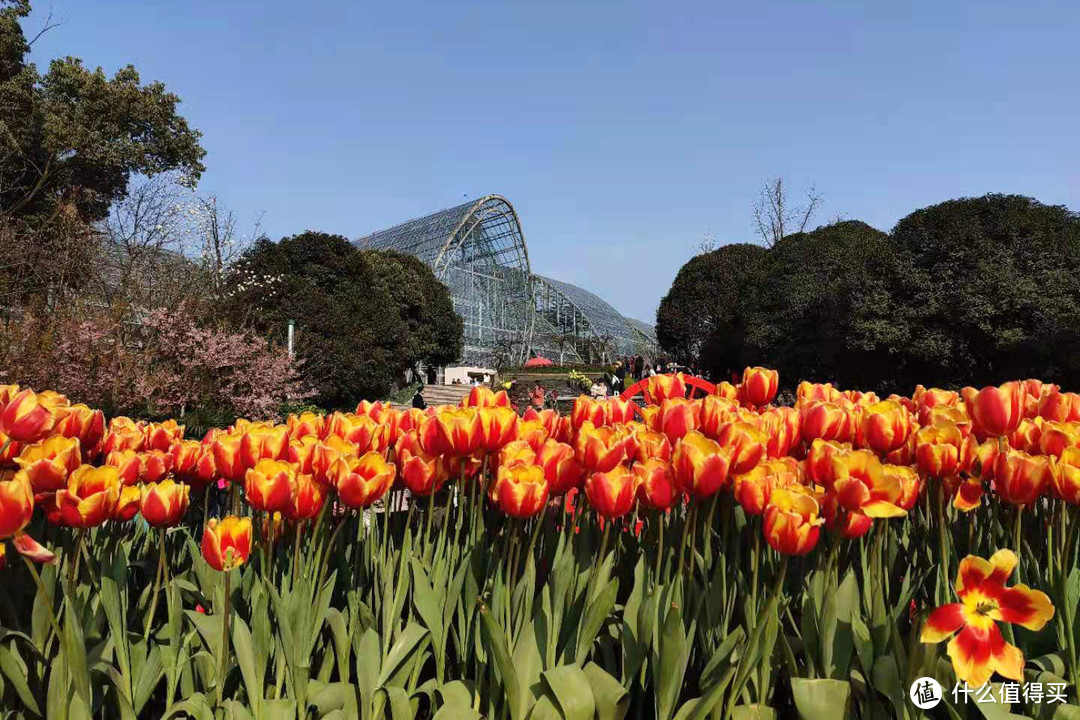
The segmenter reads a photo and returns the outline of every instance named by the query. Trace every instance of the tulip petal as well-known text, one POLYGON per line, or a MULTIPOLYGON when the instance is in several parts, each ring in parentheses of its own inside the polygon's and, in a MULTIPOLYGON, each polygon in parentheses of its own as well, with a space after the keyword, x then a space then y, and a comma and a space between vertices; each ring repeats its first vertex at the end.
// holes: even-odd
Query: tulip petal
POLYGON ((984 489, 981 481, 968 479, 960 483, 953 501, 954 507, 963 512, 968 512, 980 506, 984 489))
POLYGON ((1049 598, 1045 593, 1031 589, 1025 585, 1018 585, 1002 589, 995 598, 998 606, 997 610, 990 615, 993 619, 1020 625, 1033 631, 1039 631, 1054 616, 1055 610, 1049 598))
POLYGON ((995 669, 995 652, 1003 645, 1004 641, 996 624, 991 624, 982 630, 969 625, 964 627, 962 631, 950 641, 947 647, 948 654, 951 659, 957 679, 975 687, 981 686, 989 680, 995 669))
POLYGON ((907 514, 905 510, 892 503, 883 500, 866 503, 860 511, 865 515, 871 518, 889 518, 902 517, 907 514))
POLYGON ((922 629, 920 641, 924 643, 937 643, 950 637, 966 624, 962 603, 951 603, 936 608, 928 617, 922 629))
POLYGON ((38 563, 50 564, 56 561, 56 556, 50 551, 28 535, 24 534, 15 535, 14 544, 18 552, 32 561, 38 563))
POLYGON ((1003 585, 1013 571, 1018 562, 1016 555, 1010 549, 1000 549, 988 560, 972 555, 967 556, 961 561, 958 571, 955 589, 959 594, 966 589, 977 587, 985 582, 991 585, 1003 585))

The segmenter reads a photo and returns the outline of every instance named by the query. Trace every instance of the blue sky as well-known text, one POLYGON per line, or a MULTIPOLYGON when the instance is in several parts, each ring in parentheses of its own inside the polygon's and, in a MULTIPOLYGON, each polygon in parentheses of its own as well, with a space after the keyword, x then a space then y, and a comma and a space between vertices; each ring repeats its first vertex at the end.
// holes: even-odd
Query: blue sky
MULTIPOLYGON (((494 191, 508 197, 521 215, 534 271, 586 286, 631 316, 650 321, 677 271, 708 231, 722 243, 753 240, 751 204, 765 178, 781 174, 796 191, 813 183, 826 199, 821 218, 860 218, 885 231, 909 211, 951 197, 1013 191, 1080 210, 1080 42, 1080 3, 1068 2, 715 2, 358 2, 53 0, 53 13, 67 23, 44 36, 33 49, 36 62, 69 53, 110 71, 132 62, 147 80, 161 80, 183 98, 182 113, 204 133, 208 170, 199 189, 215 193, 247 223, 260 213, 271 238, 315 228, 354 237, 494 191)), ((49 6, 40 0, 28 30, 41 20, 49 6)))

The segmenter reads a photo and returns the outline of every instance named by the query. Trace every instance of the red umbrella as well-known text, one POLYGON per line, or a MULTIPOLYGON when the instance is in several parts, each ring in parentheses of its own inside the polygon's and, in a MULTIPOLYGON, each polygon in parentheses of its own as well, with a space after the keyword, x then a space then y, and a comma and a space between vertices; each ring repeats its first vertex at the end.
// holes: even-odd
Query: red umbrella
POLYGON ((537 356, 530 359, 525 363, 524 367, 529 367, 550 366, 554 364, 552 360, 541 356, 537 356))

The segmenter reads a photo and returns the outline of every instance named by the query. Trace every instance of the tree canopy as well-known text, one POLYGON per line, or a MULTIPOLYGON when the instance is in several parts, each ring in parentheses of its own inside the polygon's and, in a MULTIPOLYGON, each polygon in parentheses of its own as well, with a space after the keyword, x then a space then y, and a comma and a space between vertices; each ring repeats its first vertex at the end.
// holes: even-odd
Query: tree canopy
POLYGON ((234 288, 227 301, 227 313, 236 321, 251 326, 261 334, 284 340, 289 318, 296 321, 296 350, 304 376, 317 392, 316 402, 325 408, 346 407, 363 398, 372 399, 385 396, 404 371, 420 362, 445 363, 457 358, 461 353, 462 321, 454 312, 449 292, 420 260, 394 253, 359 250, 342 236, 310 231, 275 242, 260 239, 238 262, 229 281, 234 288))
POLYGON ((679 361, 709 369, 717 379, 732 369, 752 363, 776 366, 784 377, 838 382, 845 387, 876 387, 909 392, 916 381, 947 386, 991 383, 1028 375, 1074 385, 1080 378, 1080 363, 1074 360, 1080 341, 1080 215, 1017 195, 990 195, 944 202, 915 212, 900 220, 889 234, 858 221, 844 221, 784 237, 771 249, 733 244, 692 259, 680 270, 656 317, 660 344, 679 361))

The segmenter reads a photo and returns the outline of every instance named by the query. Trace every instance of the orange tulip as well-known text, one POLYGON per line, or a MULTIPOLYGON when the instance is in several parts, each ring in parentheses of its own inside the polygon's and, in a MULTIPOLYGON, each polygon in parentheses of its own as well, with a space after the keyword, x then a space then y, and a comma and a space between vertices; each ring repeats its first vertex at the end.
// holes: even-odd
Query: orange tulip
POLYGON ((669 462, 658 458, 650 458, 642 462, 637 463, 631 468, 638 482, 637 496, 640 502, 647 507, 656 510, 666 510, 672 507, 678 499, 679 494, 676 487, 674 471, 669 462))
POLYGON ((569 442, 572 430, 570 418, 560 415, 557 410, 551 409, 537 410, 530 408, 525 411, 522 419, 526 421, 539 420, 544 426, 548 433, 548 437, 559 442, 569 442))
POLYGON ((218 474, 228 482, 239 482, 243 480, 247 469, 242 460, 240 452, 242 439, 242 434, 221 434, 213 440, 212 451, 215 467, 218 474))
POLYGON ((1016 381, 1006 383, 998 387, 989 386, 980 390, 970 387, 963 388, 961 392, 967 411, 973 422, 973 430, 979 438, 996 437, 1011 434, 1022 421, 1026 395, 1022 385, 1016 381))
POLYGON ((760 413, 759 427, 767 435, 766 452, 769 458, 780 458, 786 456, 801 440, 801 415, 796 409, 788 407, 774 407, 760 413))
POLYGON ((663 433, 674 443, 688 432, 697 429, 702 405, 697 402, 682 398, 670 398, 663 401, 660 406, 659 411, 652 417, 653 429, 663 433))
POLYGON ((811 383, 807 381, 802 381, 797 387, 797 407, 801 410, 804 405, 813 404, 820 402, 826 402, 835 403, 839 402, 842 396, 830 383, 825 384, 811 383))
POLYGON ((868 406, 862 414, 861 427, 861 437, 863 446, 883 456, 903 447, 911 433, 916 429, 911 413, 899 402, 887 400, 868 406))
POLYGON ((518 423, 517 438, 527 443, 535 452, 539 452, 540 448, 548 438, 548 432, 543 423, 538 419, 536 420, 522 421, 518 423))
POLYGON ((119 500, 122 486, 119 473, 116 468, 107 466, 96 468, 84 465, 75 469, 69 476, 66 488, 59 489, 55 495, 55 511, 47 514, 50 521, 74 528, 87 528, 100 525, 111 517, 119 500))
POLYGON ((980 506, 984 488, 981 480, 977 478, 968 478, 956 476, 942 478, 943 485, 946 495, 953 498, 952 505, 962 512, 969 512, 980 506))
POLYGON ((511 467, 500 466, 494 490, 499 508, 508 515, 519 518, 531 517, 540 512, 546 504, 549 493, 549 485, 543 468, 537 465, 518 464, 511 467))
POLYGON ((21 454, 23 443, 12 440, 0 431, 0 468, 7 466, 13 465, 15 458, 21 454))
MULTIPOLYGON (((344 457, 337 460, 332 471, 339 498, 344 505, 353 508, 366 508, 381 499, 391 488, 398 470, 393 464, 388 462, 377 452, 370 451, 359 457, 344 457)), ((404 468, 409 468, 412 462, 423 463, 423 459, 418 456, 410 456, 404 468)), ((416 470, 414 466, 412 482, 416 484, 416 470)), ((413 489, 409 484, 410 480, 406 480, 406 485, 413 489)))
POLYGON ((743 372, 740 388, 740 400, 745 404, 759 407, 767 405, 775 398, 778 390, 778 371, 759 367, 746 367, 743 372))
POLYGON ((770 460, 754 467, 747 472, 734 476, 734 494, 736 500, 746 513, 753 515, 763 515, 775 490, 798 484, 799 472, 794 460, 790 458, 778 460, 770 460))
POLYGON ((244 489, 247 501, 254 509, 266 512, 285 511, 290 501, 296 480, 296 467, 290 463, 269 459, 262 459, 246 472, 244 489))
POLYGON ((75 438, 79 441, 81 450, 84 455, 88 455, 94 451, 105 435, 105 421, 104 414, 99 410, 94 410, 83 404, 77 404, 69 407, 67 416, 59 421, 55 428, 56 433, 65 437, 75 438))
POLYGON ((511 404, 505 391, 501 390, 496 392, 487 387, 478 385, 472 387, 467 397, 462 400, 461 407, 468 407, 479 408, 488 407, 510 407, 511 404))
POLYGON ((34 504, 33 492, 30 483, 23 470, 11 477, 0 473, 0 540, 20 533, 29 522, 33 514, 34 504))
POLYGON ((848 443, 839 443, 816 439, 810 444, 805 461, 805 472, 808 479, 815 484, 827 488, 831 487, 834 477, 834 468, 832 462, 833 456, 839 452, 851 452, 852 446, 848 443))
POLYGON ((1038 415, 1047 420, 1062 422, 1075 422, 1080 421, 1080 394, 1070 392, 1062 393, 1057 387, 1052 387, 1041 395, 1038 402, 1038 415))
POLYGON ((1051 460, 1051 479, 1053 490, 1059 498, 1072 505, 1080 505, 1080 447, 1066 447, 1057 460, 1051 460))
MULTIPOLYGON (((305 437, 312 436, 316 438, 322 438, 326 427, 326 418, 322 415, 308 411, 300 414, 290 414, 286 421, 289 436, 293 440, 299 440, 305 437)), ((362 414, 358 408, 357 414, 362 414)))
POLYGON ((627 454, 626 436, 610 427, 596 427, 588 420, 579 429, 576 446, 577 460, 590 472, 607 472, 613 469, 626 458, 627 454))
POLYGON ((696 402, 697 410, 697 429, 708 437, 715 439, 726 424, 735 420, 739 419, 739 407, 736 402, 714 395, 709 395, 696 402))
POLYGON ((292 493, 288 503, 282 512, 290 520, 296 522, 309 520, 318 515, 324 504, 326 496, 326 487, 317 481, 309 474, 297 474, 292 489, 292 493))
POLYGON ((854 417, 849 407, 829 402, 816 402, 804 405, 801 409, 801 433, 804 440, 809 441, 816 439, 840 442, 850 442, 854 435, 854 417))
POLYGON ((596 399, 580 394, 574 401, 570 417, 570 425, 575 433, 587 422, 597 427, 604 426, 606 419, 604 408, 596 399))
POLYGON ((228 516, 220 520, 213 518, 207 523, 202 539, 201 548, 204 559, 214 570, 227 572, 244 564, 250 556, 252 545, 252 523, 250 518, 244 517, 228 516))
POLYGON ((770 547, 781 554, 799 556, 806 555, 817 545, 820 534, 820 527, 824 522, 820 515, 820 507, 813 493, 801 486, 796 485, 776 489, 771 495, 764 514, 763 528, 766 540, 770 547))
POLYGON ((920 640, 925 643, 937 643, 950 638, 948 650, 957 679, 975 688, 987 683, 995 672, 1018 682, 1023 682, 1025 661, 1022 651, 1006 642, 997 625, 997 621, 1020 625, 1034 632, 1041 630, 1054 615, 1054 608, 1048 596, 1025 585, 1004 586, 1019 560, 1011 550, 1001 549, 988 560, 970 555, 960 562, 955 588, 960 602, 943 605, 932 612, 924 624, 920 640))
POLYGON ((262 424, 254 424, 241 436, 240 453, 240 461, 246 469, 251 469, 262 459, 281 460, 286 457, 289 439, 287 427, 262 424))
MULTIPOLYGON (((931 425, 918 430, 915 435, 915 457, 919 470, 927 477, 943 478, 967 470, 961 463, 965 453, 964 448, 966 441, 958 427, 954 425, 931 425)), ((970 443, 975 443, 973 437, 970 443)), ((971 455, 970 449, 966 454, 971 455)))
POLYGON ((180 425, 174 420, 170 419, 160 423, 151 423, 145 426, 143 430, 145 439, 144 448, 151 450, 157 450, 168 451, 174 443, 183 439, 185 426, 180 425))
POLYGON ((401 435, 411 432, 419 431, 421 424, 428 418, 423 410, 416 408, 411 408, 401 412, 397 420, 396 437, 388 441, 395 444, 401 435))
POLYGON ((1045 421, 1040 423, 1042 430, 1039 440, 1039 448, 1037 452, 1054 457, 1060 457, 1066 448, 1073 447, 1080 448, 1080 423, 1068 422, 1045 421))
POLYGON ((380 424, 368 416, 335 412, 328 417, 325 433, 328 439, 332 434, 355 445, 355 453, 360 454, 370 451, 379 451, 385 449, 388 436, 388 427, 380 424))
POLYGON ((105 465, 117 468, 123 486, 132 486, 138 483, 143 474, 142 466, 143 460, 142 454, 132 450, 114 450, 105 457, 105 465))
POLYGON ((740 474, 748 472, 754 467, 765 457, 768 437, 755 426, 745 422, 737 421, 726 424, 716 439, 719 445, 723 448, 731 450, 730 469, 731 474, 740 474))
POLYGON ((3 408, 20 390, 20 385, 16 384, 10 384, 6 385, 0 384, 0 412, 3 408))
POLYGON ((644 462, 650 459, 658 459, 666 462, 671 460, 672 448, 671 443, 667 436, 659 432, 647 430, 636 433, 637 451, 635 457, 636 462, 644 462))
POLYGON ((544 444, 537 454, 535 462, 544 469, 545 476, 548 482, 550 495, 554 497, 562 496, 572 489, 581 487, 585 477, 585 470, 578 461, 572 447, 568 444, 549 439, 544 444))
POLYGON ((928 390, 919 384, 912 398, 918 421, 922 425, 930 425, 928 417, 932 409, 936 407, 952 407, 958 405, 960 393, 934 388, 928 390))
POLYGON ((164 478, 172 469, 172 463, 173 457, 171 453, 158 450, 153 450, 140 453, 141 465, 141 472, 140 479, 145 482, 156 482, 164 478))
POLYGON ((206 486, 217 476, 211 447, 206 446, 195 440, 185 440, 174 444, 171 449, 173 471, 178 479, 197 488, 206 486))
POLYGON ((995 460, 994 475, 997 492, 1003 501, 1012 505, 1023 506, 1032 504, 1041 494, 1043 490, 1051 481, 1051 470, 1050 459, 1045 456, 1032 456, 1020 451, 1009 451, 998 454, 995 460))
POLYGON ((377 422, 381 422, 386 411, 390 409, 388 405, 384 405, 382 401, 371 402, 367 400, 361 400, 358 404, 355 411, 355 415, 366 416, 377 422))
MULTIPOLYGON (((322 443, 316 435, 306 434, 299 438, 290 437, 289 446, 286 453, 286 461, 297 464, 298 472, 306 474, 313 474, 314 448, 322 443)), ((345 442, 332 436, 341 443, 345 442)))
MULTIPOLYGON (((481 422, 477 408, 466 408, 454 409, 438 412, 435 417, 435 423, 442 441, 443 453, 459 457, 471 455, 480 450, 481 432, 481 422)), ((425 443, 425 448, 432 451, 425 443)))
POLYGON ((442 458, 430 454, 418 448, 416 453, 398 453, 397 460, 400 475, 403 483, 414 496, 426 497, 439 490, 449 477, 449 468, 442 458))
POLYGON ((890 484, 894 481, 900 484, 901 493, 896 502, 897 506, 906 511, 910 511, 919 499, 923 485, 921 478, 914 468, 904 465, 883 464, 882 469, 886 482, 890 484))
POLYGON ((872 452, 865 450, 835 453, 832 457, 833 480, 826 497, 825 513, 830 527, 839 525, 845 537, 852 538, 865 534, 874 518, 887 518, 903 516, 907 513, 898 505, 904 492, 899 476, 886 474, 880 461, 872 452))
POLYGON ((1009 444, 1012 448, 1030 453, 1040 453, 1040 440, 1043 428, 1043 419, 1034 420, 1027 418, 1023 418, 1018 426, 1007 438, 1009 444))
POLYGON ((650 376, 644 391, 646 402, 655 405, 661 405, 665 399, 683 398, 686 396, 686 388, 683 373, 675 373, 650 376))
MULTIPOLYGON (((328 435, 326 439, 311 446, 309 453, 309 457, 305 458, 302 453, 297 453, 299 459, 307 462, 311 473, 316 479, 325 484, 333 484, 331 469, 338 460, 350 456, 359 457, 354 445, 336 435, 328 435)), ((411 440, 404 440, 405 444, 411 440)), ((415 435, 409 437, 415 439, 415 435)))
POLYGON ((696 499, 704 499, 713 495, 726 484, 733 452, 733 448, 723 448, 716 442, 695 431, 691 431, 676 444, 672 462, 680 489, 696 499))
POLYGON ((517 464, 534 464, 536 461, 537 454, 530 444, 522 440, 518 440, 510 443, 503 447, 496 459, 496 467, 508 467, 517 464))
POLYGON ((477 411, 479 440, 479 448, 489 453, 495 452, 515 438, 517 434, 518 424, 518 416, 512 408, 499 406, 501 407, 487 407, 481 408, 477 411))
POLYGON ((738 402, 738 388, 734 385, 727 381, 723 381, 716 383, 714 395, 719 398, 735 402, 738 402))
POLYGON ((123 423, 116 423, 117 420, 128 420, 125 418, 114 418, 109 430, 104 437, 101 444, 101 453, 106 455, 112 452, 129 450, 135 452, 141 451, 145 443, 145 437, 141 428, 136 426, 123 423))
POLYGON ((179 523, 188 509, 190 486, 169 479, 159 483, 154 483, 142 486, 140 496, 140 512, 149 525, 156 527, 172 527, 179 523))
POLYGON ((635 405, 631 399, 624 400, 619 396, 615 396, 608 399, 603 403, 604 413, 604 424, 610 425, 630 423, 634 421, 636 416, 635 405))
POLYGON ((27 443, 33 443, 51 434, 56 426, 69 412, 67 407, 45 393, 36 393, 30 389, 24 389, 15 394, 0 412, 0 431, 12 440, 27 443))
POLYGON ((585 491, 591 506, 603 517, 609 520, 613 520, 626 514, 632 509, 637 489, 637 478, 623 465, 618 465, 606 472, 595 472, 589 476, 585 483, 585 491))
POLYGON ((81 463, 80 443, 77 439, 54 435, 24 448, 15 460, 19 467, 24 471, 35 493, 43 493, 54 492, 64 486, 70 473, 76 469, 81 463))
POLYGON ((115 506, 111 515, 111 519, 118 522, 127 522, 136 516, 140 510, 141 500, 140 488, 136 486, 122 486, 115 506))

